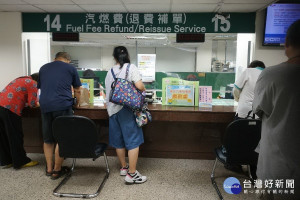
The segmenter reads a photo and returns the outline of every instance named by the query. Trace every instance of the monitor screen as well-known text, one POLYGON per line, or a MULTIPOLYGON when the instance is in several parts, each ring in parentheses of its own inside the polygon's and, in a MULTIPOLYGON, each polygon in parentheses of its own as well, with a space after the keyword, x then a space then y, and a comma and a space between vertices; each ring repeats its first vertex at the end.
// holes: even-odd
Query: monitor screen
POLYGON ((300 4, 281 4, 277 3, 279 4, 273 4, 269 6, 268 7, 266 13, 265 30, 264 34, 263 45, 278 46, 282 46, 284 45, 286 33, 289 26, 295 21, 299 19, 300 19, 300 4))

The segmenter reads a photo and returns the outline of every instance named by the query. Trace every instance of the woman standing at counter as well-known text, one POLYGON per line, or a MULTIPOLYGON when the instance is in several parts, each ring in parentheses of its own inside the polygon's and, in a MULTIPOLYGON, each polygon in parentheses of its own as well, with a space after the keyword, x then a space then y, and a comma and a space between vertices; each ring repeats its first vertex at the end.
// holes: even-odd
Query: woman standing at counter
MULTIPOLYGON (((109 142, 110 146, 115 147, 117 155, 121 164, 120 173, 121 176, 126 176, 124 181, 128 184, 143 183, 147 180, 147 176, 142 176, 136 169, 139 151, 139 147, 144 141, 143 135, 142 128, 138 127, 135 121, 134 115, 131 109, 109 102, 109 95, 106 94, 107 110, 109 117, 109 142), (126 149, 128 150, 129 166, 127 164, 125 160, 126 149)), ((114 81, 112 69, 116 77, 121 78, 125 78, 126 72, 126 68, 129 66, 128 80, 133 82, 138 89, 145 92, 145 88, 138 70, 136 66, 132 64, 130 64, 130 60, 128 52, 126 48, 122 46, 117 46, 113 52, 113 56, 117 64, 111 68, 108 72, 105 81, 106 90, 107 94, 110 94, 111 86, 114 81)))
POLYGON ((37 161, 33 161, 27 156, 23 146, 24 142, 23 137, 24 137, 22 127, 22 117, 21 119, 22 112, 27 103, 29 107, 34 107, 38 106, 37 93, 37 82, 39 75, 36 73, 29 76, 25 76, 17 78, 9 83, 0 93, 0 165, 6 168, 12 167, 18 169, 24 167, 29 167, 37 165, 39 163, 37 161))

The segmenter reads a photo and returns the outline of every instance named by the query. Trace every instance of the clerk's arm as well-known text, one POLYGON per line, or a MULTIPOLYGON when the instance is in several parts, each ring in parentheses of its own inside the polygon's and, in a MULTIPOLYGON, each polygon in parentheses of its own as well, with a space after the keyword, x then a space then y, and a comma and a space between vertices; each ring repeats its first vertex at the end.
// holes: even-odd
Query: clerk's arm
POLYGON ((234 98, 237 102, 238 100, 239 102, 240 94, 244 86, 248 80, 247 71, 248 70, 244 70, 240 76, 238 78, 234 84, 233 93, 234 98))
POLYGON ((233 87, 233 94, 235 101, 237 101, 238 103, 240 96, 241 90, 235 87, 234 89, 233 87))
POLYGON ((77 99, 75 107, 79 107, 79 104, 82 90, 82 86, 74 88, 74 97, 77 99))
POLYGON ((140 91, 145 91, 146 89, 142 81, 143 80, 140 80, 136 82, 135 85, 140 91))

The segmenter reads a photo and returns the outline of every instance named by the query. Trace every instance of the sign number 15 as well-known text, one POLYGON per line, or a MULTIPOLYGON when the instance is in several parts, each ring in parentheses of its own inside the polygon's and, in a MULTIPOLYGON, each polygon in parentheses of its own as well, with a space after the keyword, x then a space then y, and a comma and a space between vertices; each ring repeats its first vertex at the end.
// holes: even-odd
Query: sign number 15
POLYGON ((51 24, 51 27, 50 24, 50 16, 48 13, 44 19, 44 22, 48 23, 47 24, 47 31, 50 31, 50 28, 55 29, 56 27, 56 31, 60 31, 61 27, 60 20, 60 16, 61 15, 57 14, 51 24))
POLYGON ((229 20, 225 19, 225 17, 218 15, 216 15, 216 16, 212 18, 212 22, 215 23, 214 30, 216 32, 218 32, 219 24, 219 19, 221 23, 220 22, 221 26, 220 24, 220 30, 223 32, 228 32, 230 29, 231 25, 229 20))

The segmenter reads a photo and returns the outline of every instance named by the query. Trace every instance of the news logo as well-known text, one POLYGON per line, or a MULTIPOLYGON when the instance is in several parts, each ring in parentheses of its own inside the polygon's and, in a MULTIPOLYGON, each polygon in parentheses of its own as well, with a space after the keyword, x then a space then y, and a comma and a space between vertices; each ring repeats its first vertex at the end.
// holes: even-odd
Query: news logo
POLYGON ((241 185, 238 179, 234 177, 230 177, 226 179, 223 184, 223 187, 226 193, 227 192, 229 194, 237 194, 241 193, 242 189, 241 185))

